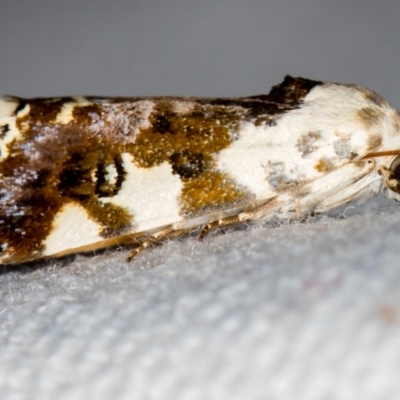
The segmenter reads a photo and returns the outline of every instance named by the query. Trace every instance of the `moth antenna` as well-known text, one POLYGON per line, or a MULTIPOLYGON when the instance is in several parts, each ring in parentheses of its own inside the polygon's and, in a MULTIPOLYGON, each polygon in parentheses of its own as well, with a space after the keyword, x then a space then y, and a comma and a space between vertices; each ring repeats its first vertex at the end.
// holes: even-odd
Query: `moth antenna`
POLYGON ((375 152, 369 153, 361 158, 362 159, 372 158, 377 157, 387 156, 396 155, 400 155, 400 150, 389 150, 387 151, 375 152))

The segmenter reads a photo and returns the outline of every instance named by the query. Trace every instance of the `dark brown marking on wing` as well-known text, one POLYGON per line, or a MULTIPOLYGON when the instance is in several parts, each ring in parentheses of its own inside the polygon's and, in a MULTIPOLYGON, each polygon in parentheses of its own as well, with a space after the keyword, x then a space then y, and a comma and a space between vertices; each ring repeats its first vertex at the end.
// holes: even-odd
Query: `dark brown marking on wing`
POLYGON ((97 104, 89 104, 91 105, 80 106, 74 108, 72 113, 73 119, 75 124, 79 126, 85 127, 97 122, 101 118, 102 112, 102 107, 97 104))
POLYGON ((0 126, 0 140, 4 139, 4 137, 5 137, 7 133, 10 129, 8 124, 4 124, 6 125, 0 126))
POLYGON ((95 172, 96 181, 95 188, 95 192, 99 198, 104 197, 111 197, 116 195, 119 191, 126 176, 126 172, 123 168, 121 156, 117 155, 114 159, 112 164, 106 164, 102 161, 98 163, 97 168, 95 172), (108 173, 107 168, 108 165, 113 165, 116 171, 117 175, 115 179, 115 183, 109 182, 106 178, 108 173))
POLYGON ((171 115, 160 115, 156 117, 153 123, 154 131, 156 133, 160 133, 162 134, 171 132, 171 126, 170 119, 173 118, 173 114, 169 114, 171 115))
POLYGON ((29 112, 24 116, 20 118, 17 118, 17 127, 23 131, 26 124, 32 129, 38 129, 40 126, 52 123, 55 119, 65 103, 73 101, 73 99, 68 97, 53 99, 31 99, 33 100, 18 99, 20 102, 14 113, 17 117, 19 112, 23 110, 29 104, 29 112))
POLYGON ((173 172, 178 174, 181 178, 193 178, 199 175, 204 172, 207 168, 207 164, 202 153, 191 152, 187 150, 182 150, 184 151, 174 153, 170 156, 170 160, 172 167, 173 172))
POLYGON ((274 102, 278 104, 285 104, 289 105, 293 108, 297 108, 301 104, 308 93, 315 87, 324 83, 320 81, 311 80, 299 77, 293 77, 289 75, 286 75, 283 82, 280 84, 273 86, 268 96, 268 100, 274 102))
POLYGON ((371 127, 372 126, 376 124, 384 117, 384 113, 381 109, 373 107, 362 107, 357 113, 357 115, 359 119, 366 129, 370 129, 371 127))
POLYGON ((348 84, 350 85, 345 85, 347 86, 355 88, 357 90, 361 91, 364 95, 364 97, 374 105, 378 107, 384 107, 388 105, 388 103, 385 99, 375 92, 367 88, 358 85, 348 84))
POLYGON ((382 145, 383 139, 382 135, 378 134, 371 134, 368 139, 367 146, 367 151, 369 152, 377 148, 382 145))
POLYGON ((259 95, 238 99, 219 99, 211 100, 210 104, 241 107, 246 111, 245 117, 251 120, 257 125, 264 123, 270 126, 276 124, 277 119, 284 113, 299 107, 303 102, 305 97, 314 87, 322 84, 322 82, 310 80, 302 78, 297 78, 287 75, 281 84, 273 86, 269 94, 265 95, 259 95))
POLYGON ((228 176, 216 170, 215 156, 232 142, 232 133, 239 130, 239 124, 246 111, 236 107, 223 106, 195 101, 191 102, 187 112, 175 112, 174 101, 166 99, 157 103, 150 117, 151 126, 146 129, 142 129, 133 145, 127 146, 135 162, 139 167, 148 168, 167 162, 171 164, 172 172, 178 174, 181 178, 184 186, 181 198, 182 209, 183 213, 194 213, 213 206, 223 207, 245 199, 246 192, 231 181, 228 176))
POLYGON ((17 98, 15 99, 19 101, 19 102, 15 110, 14 111, 13 115, 16 116, 17 116, 19 112, 23 110, 26 106, 27 105, 26 101, 25 101, 21 99, 17 98))
POLYGON ((121 187, 125 175, 120 157, 123 148, 116 143, 106 141, 99 135, 94 134, 90 124, 96 122, 96 113, 101 110, 96 107, 86 107, 87 116, 82 110, 74 110, 72 119, 69 123, 60 125, 54 122, 64 103, 61 99, 53 101, 25 100, 30 108, 27 114, 17 119, 16 124, 23 133, 23 140, 15 140, 8 145, 9 156, 0 163, 0 173, 2 177, 0 184, 0 244, 8 244, 7 251, 16 257, 14 262, 25 261, 33 258, 42 251, 45 239, 51 231, 54 218, 64 205, 72 202, 81 205, 92 219, 105 228, 99 233, 107 237, 112 233, 123 232, 131 227, 132 217, 125 209, 109 203, 102 204, 96 191, 96 182, 93 178, 99 164, 114 164, 118 174, 115 184, 110 190, 110 195, 116 194, 121 187))

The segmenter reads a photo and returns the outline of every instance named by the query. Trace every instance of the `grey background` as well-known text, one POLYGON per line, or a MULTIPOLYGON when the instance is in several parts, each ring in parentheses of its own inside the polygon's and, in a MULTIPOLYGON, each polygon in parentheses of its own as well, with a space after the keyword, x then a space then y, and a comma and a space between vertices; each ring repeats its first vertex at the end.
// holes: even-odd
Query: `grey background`
POLYGON ((0 25, 0 93, 24 96, 51 96, 63 94, 144 95, 238 96, 267 92, 271 86, 280 82, 286 73, 327 81, 358 83, 370 87, 383 95, 399 107, 400 103, 400 89, 399 72, 400 3, 395 0, 373 1, 319 0, 297 1, 280 0, 268 1, 198 1, 166 0, 162 1, 94 0, 85 1, 23 0, 1 0, 0 25))
MULTIPOLYGON (((335 218, 325 217, 303 223, 249 227, 240 231, 210 234, 201 244, 194 236, 172 241, 142 253, 128 265, 125 260, 128 250, 115 249, 17 268, 2 267, 0 275, 0 399, 36 400, 166 400, 266 400, 365 400, 400 399, 400 269, 399 264, 400 204, 372 201, 340 210, 335 218)), ((399 107, 400 27, 399 1, 174 1, 0 0, 0 93, 24 96, 52 96, 73 94, 235 96, 265 93, 287 73, 321 80, 358 83, 370 87, 399 107)))

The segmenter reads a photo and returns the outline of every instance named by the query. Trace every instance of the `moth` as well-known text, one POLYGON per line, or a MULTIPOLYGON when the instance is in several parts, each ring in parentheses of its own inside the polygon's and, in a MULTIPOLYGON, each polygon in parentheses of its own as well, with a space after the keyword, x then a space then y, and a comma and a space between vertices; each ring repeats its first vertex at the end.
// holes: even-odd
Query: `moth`
POLYGON ((400 114, 381 97, 372 91, 357 85, 329 83, 286 76, 281 84, 273 86, 269 94, 238 98, 181 98, 177 97, 129 98, 73 97, 30 99, 7 97, 0 100, 0 264, 12 264, 124 244, 136 246, 129 259, 153 243, 184 234, 201 227, 201 239, 212 229, 250 221, 262 221, 274 217, 288 219, 299 218, 312 213, 323 213, 352 201, 367 198, 386 188, 390 198, 400 201, 400 114))

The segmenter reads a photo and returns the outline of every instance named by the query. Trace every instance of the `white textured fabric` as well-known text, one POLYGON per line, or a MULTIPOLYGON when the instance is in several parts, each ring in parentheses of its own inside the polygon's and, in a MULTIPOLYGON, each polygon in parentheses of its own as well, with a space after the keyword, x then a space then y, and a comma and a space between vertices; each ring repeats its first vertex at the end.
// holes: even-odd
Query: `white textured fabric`
POLYGON ((400 206, 392 202, 389 206, 370 203, 362 213, 335 219, 326 217, 314 222, 252 228, 224 234, 213 234, 200 243, 193 237, 173 241, 141 254, 129 264, 124 262, 127 251, 110 251, 96 256, 79 256, 62 261, 43 263, 32 269, 4 269, 0 277, 0 399, 58 400, 111 399, 162 400, 283 399, 309 400, 400 399, 400 206))

